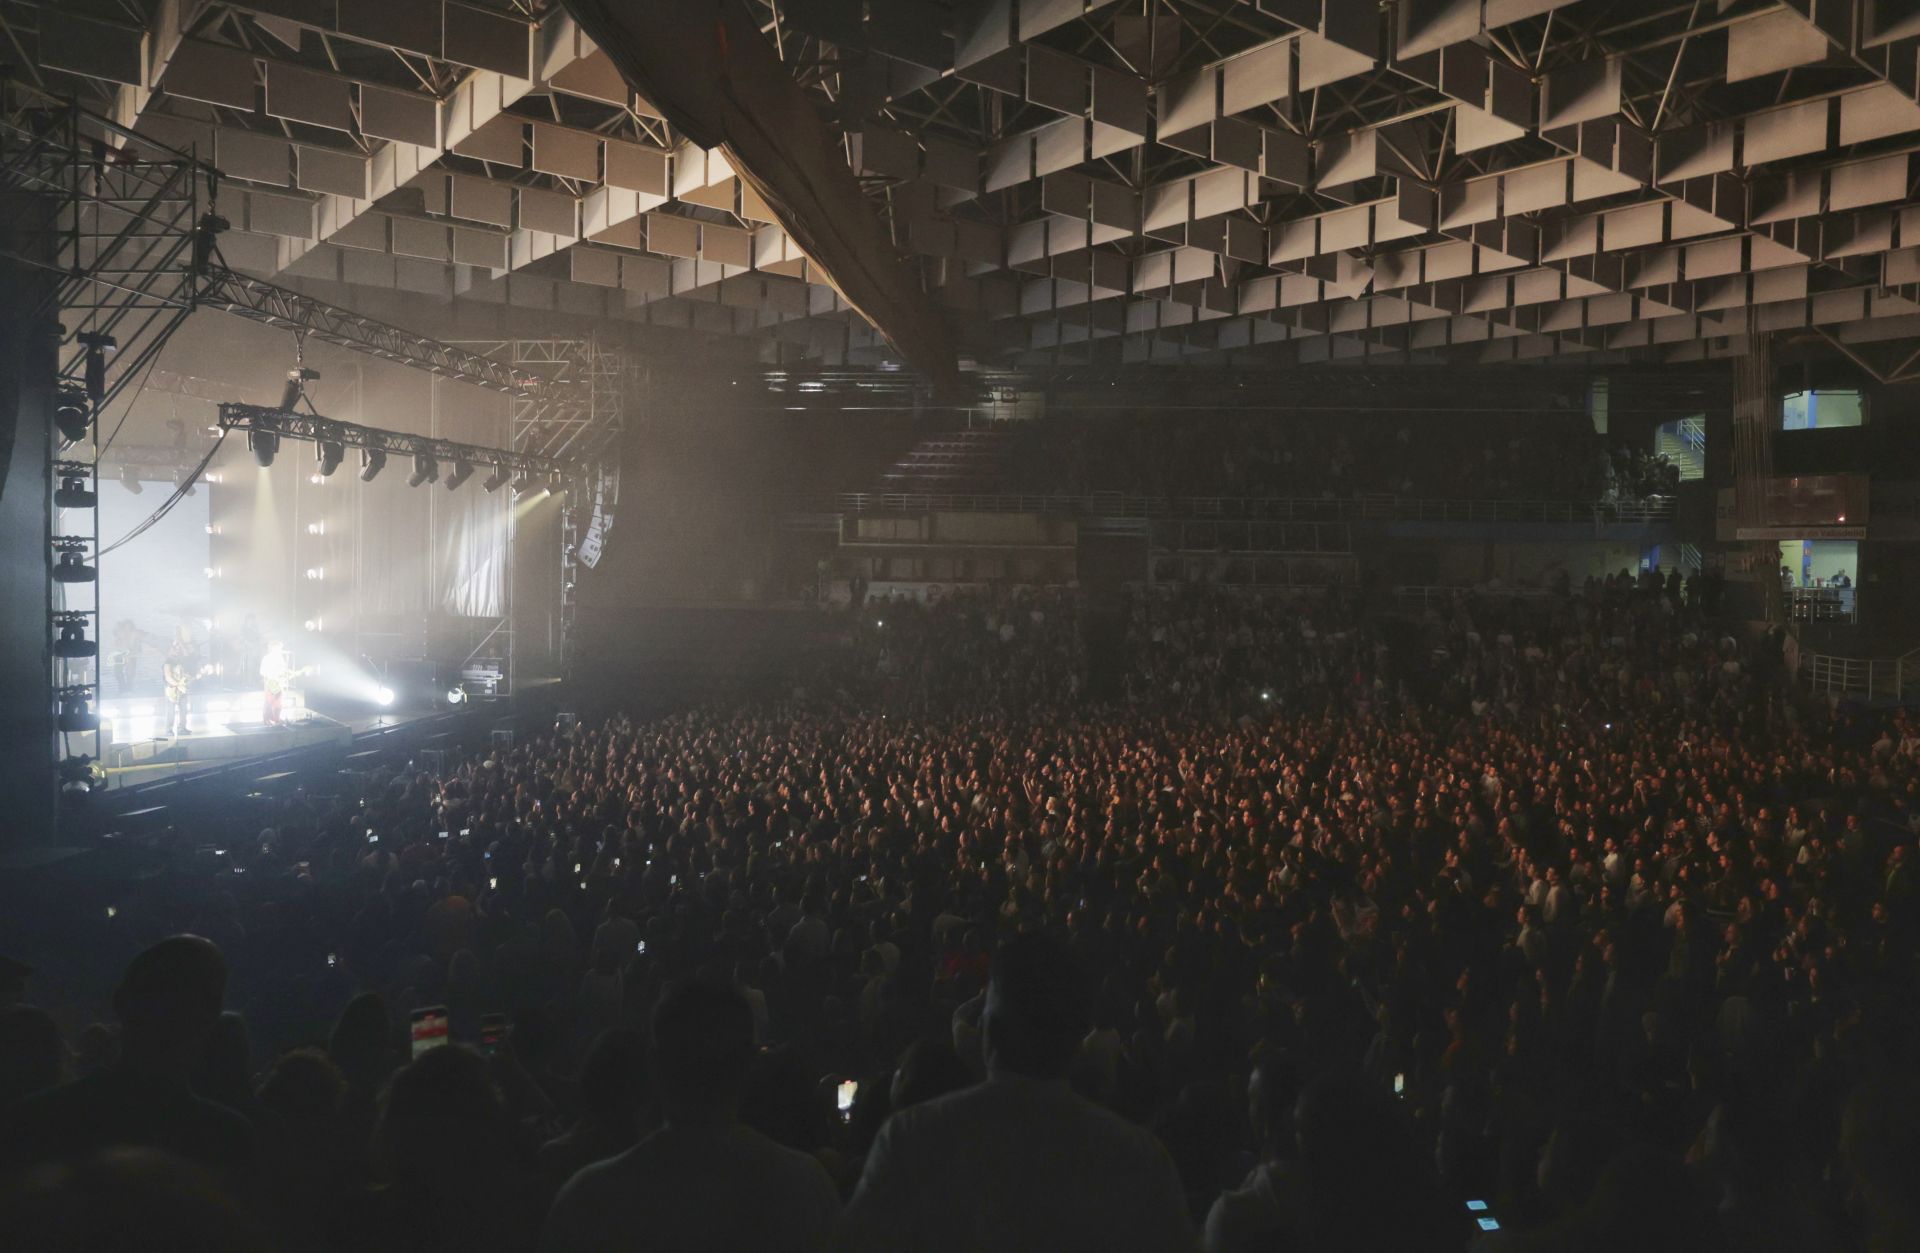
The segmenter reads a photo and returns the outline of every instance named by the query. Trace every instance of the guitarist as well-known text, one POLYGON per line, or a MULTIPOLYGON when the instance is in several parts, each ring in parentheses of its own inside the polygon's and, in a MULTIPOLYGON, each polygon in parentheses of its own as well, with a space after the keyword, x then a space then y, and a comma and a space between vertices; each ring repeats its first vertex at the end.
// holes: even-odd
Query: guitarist
POLYGON ((177 738, 190 732, 190 687, 196 677, 197 650, 186 627, 181 626, 163 662, 162 674, 168 710, 168 732, 170 737, 177 738))
POLYGON ((283 725, 282 699, 291 681, 300 675, 311 672, 311 667, 297 669, 293 668, 282 641, 274 640, 269 643, 267 651, 260 664, 260 673, 263 683, 263 720, 270 725, 283 725))

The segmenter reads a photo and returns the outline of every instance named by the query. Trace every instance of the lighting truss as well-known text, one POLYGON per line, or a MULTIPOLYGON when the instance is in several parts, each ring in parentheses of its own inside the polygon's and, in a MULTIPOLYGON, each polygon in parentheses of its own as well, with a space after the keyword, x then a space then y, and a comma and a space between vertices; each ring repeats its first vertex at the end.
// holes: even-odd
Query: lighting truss
POLYGON ((583 472, 580 466, 570 461, 485 446, 473 445, 368 427, 314 415, 249 404, 227 403, 219 406, 218 423, 222 429, 271 433, 281 438, 315 443, 325 441, 356 448, 377 450, 394 457, 424 456, 450 465, 456 460, 507 468, 523 475, 575 477, 583 472))
POLYGON ((197 297, 198 304, 275 327, 291 329, 318 340, 520 398, 545 398, 550 388, 537 376, 513 370, 508 363, 431 339, 331 305, 277 285, 217 266, 209 266, 197 297))

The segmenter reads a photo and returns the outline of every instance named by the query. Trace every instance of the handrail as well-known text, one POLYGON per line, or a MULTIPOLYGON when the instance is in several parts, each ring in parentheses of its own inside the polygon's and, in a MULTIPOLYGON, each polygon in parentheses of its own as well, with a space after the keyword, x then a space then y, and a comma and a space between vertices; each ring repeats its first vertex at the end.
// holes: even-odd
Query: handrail
POLYGON ((1892 658, 1862 658, 1803 652, 1799 664, 1799 675, 1809 692, 1834 694, 1864 693, 1869 700, 1882 696, 1890 696, 1896 700, 1904 700, 1909 685, 1920 685, 1920 646, 1892 658))
POLYGON ((1079 494, 901 492, 841 492, 836 499, 845 512, 988 512, 1065 513, 1100 516, 1214 518, 1240 520, 1471 522, 1591 524, 1668 521, 1674 517, 1675 501, 1673 497, 1653 497, 1637 501, 1595 501, 1431 499, 1382 496, 1347 498, 1271 497, 1145 496, 1106 492, 1079 494))

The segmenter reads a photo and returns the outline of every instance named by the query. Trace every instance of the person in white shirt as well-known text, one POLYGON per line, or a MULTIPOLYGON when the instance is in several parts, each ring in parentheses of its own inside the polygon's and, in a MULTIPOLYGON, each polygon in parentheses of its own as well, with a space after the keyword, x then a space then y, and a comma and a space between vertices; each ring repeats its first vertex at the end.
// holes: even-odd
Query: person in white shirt
POLYGON ((1068 949, 1050 937, 1032 935, 1015 938, 995 953, 981 1029, 989 1076, 986 1082, 896 1113, 882 1128, 840 1229, 846 1253, 977 1251, 1001 1253, 1190 1252, 1196 1245, 1178 1174, 1164 1149, 1151 1134, 1075 1094, 1066 1081, 1088 1021, 1068 949))
POLYGON ((652 1024, 654 1064, 666 1124, 626 1153, 582 1170, 561 1190, 548 1217, 541 1246, 550 1253, 610 1253, 652 1249, 697 1253, 755 1250, 759 1253, 825 1253, 840 1205, 832 1181, 817 1159, 780 1145, 739 1122, 736 1107, 754 1052, 752 1015, 746 1000, 731 986, 691 983, 672 989, 655 1010, 652 1024))

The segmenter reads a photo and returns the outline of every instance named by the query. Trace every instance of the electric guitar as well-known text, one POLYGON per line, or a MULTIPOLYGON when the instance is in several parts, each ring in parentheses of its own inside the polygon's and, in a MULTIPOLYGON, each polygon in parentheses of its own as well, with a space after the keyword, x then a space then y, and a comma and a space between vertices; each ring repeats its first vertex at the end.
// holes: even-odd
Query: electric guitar
POLYGON ((315 672, 316 667, 310 665, 264 678, 264 689, 267 694, 277 696, 283 694, 292 680, 315 672))
POLYGON ((189 672, 184 668, 169 663, 163 669, 163 677, 166 699, 170 702, 177 703, 185 699, 193 682, 214 672, 215 667, 210 664, 202 666, 195 672, 189 672))

